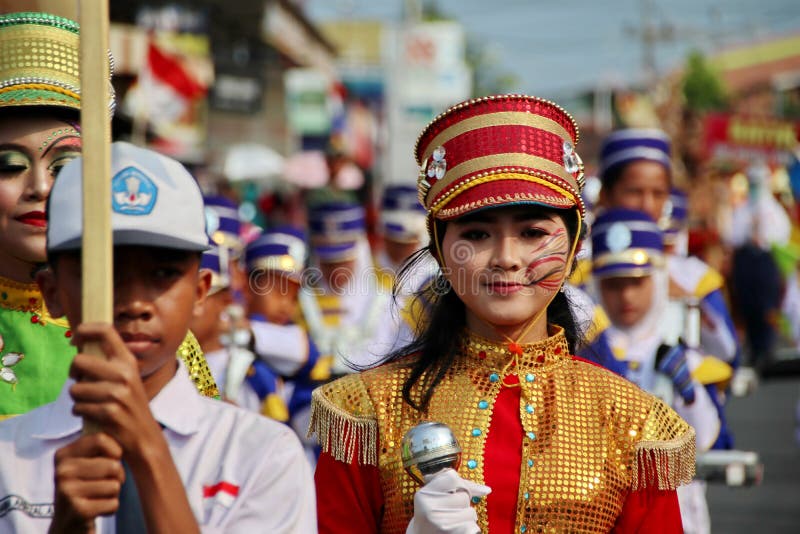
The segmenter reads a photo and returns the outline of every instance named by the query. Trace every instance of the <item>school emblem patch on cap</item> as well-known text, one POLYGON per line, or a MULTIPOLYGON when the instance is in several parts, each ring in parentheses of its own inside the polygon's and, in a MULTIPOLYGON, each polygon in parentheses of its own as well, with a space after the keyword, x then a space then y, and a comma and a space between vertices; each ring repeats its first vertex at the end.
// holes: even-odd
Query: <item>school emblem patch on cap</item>
POLYGON ((127 167, 115 175, 112 180, 112 209, 117 213, 138 216, 150 214, 157 199, 158 190, 154 183, 143 173, 135 167, 127 167))
MULTIPOLYGON (((208 249, 203 199, 199 186, 190 173, 177 161, 150 150, 124 142, 116 142, 111 144, 111 185, 110 206, 113 245, 124 245, 159 247, 190 251, 204 251, 208 249)), ((83 225, 82 211, 83 161, 80 157, 71 161, 61 169, 50 193, 48 208, 47 247, 49 252, 76 250, 82 247, 83 225)))

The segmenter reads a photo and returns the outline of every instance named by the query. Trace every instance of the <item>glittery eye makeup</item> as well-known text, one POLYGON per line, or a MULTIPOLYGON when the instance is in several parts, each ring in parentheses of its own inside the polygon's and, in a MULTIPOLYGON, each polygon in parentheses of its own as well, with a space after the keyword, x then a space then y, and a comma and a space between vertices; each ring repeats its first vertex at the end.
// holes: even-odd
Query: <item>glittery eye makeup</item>
POLYGON ((62 152, 52 161, 48 168, 49 171, 54 175, 58 174, 59 171, 68 163, 74 159, 81 156, 80 150, 69 149, 62 152))
POLYGON ((14 173, 24 171, 30 167, 31 163, 28 157, 23 153, 17 150, 7 149, 0 149, 0 173, 14 173))

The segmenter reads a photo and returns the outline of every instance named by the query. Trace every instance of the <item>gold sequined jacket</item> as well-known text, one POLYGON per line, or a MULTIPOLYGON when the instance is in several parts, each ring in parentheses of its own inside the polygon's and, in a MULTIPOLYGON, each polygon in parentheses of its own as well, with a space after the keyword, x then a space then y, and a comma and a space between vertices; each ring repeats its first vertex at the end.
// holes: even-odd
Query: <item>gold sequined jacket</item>
MULTIPOLYGON (((314 392, 309 433, 316 433, 324 451, 343 462, 378 466, 384 502, 381 532, 404 532, 413 514, 413 496, 418 486, 402 467, 400 444, 405 432, 422 420, 440 421, 451 427, 463 450, 459 476, 480 484, 484 483, 483 463, 486 441, 495 401, 509 374, 516 374, 520 388, 519 415, 528 440, 523 438, 516 525, 546 525, 546 531, 571 532, 595 532, 611 530, 629 492, 647 488, 672 489, 691 480, 694 474, 694 430, 669 407, 635 385, 598 366, 572 357, 562 330, 541 342, 522 346, 523 355, 516 357, 505 346, 470 334, 462 340, 462 356, 436 388, 427 411, 420 413, 402 400, 402 387, 409 374, 413 356, 329 383, 314 392)), ((485 499, 475 505, 482 531, 488 531, 485 499)))

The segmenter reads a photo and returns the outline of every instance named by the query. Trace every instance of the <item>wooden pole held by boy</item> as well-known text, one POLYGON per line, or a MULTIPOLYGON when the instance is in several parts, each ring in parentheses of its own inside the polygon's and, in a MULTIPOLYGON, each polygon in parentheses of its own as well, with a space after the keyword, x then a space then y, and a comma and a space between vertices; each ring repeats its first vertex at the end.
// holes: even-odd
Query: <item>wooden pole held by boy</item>
MULTIPOLYGON (((83 148, 83 189, 82 194, 83 216, 82 257, 82 321, 111 323, 113 319, 113 276, 111 218, 110 198, 111 194, 111 156, 110 147, 111 135, 109 109, 109 59, 108 55, 109 13, 107 0, 79 0, 80 35, 81 121, 83 148)), ((82 352, 104 357, 98 343, 83 347, 82 352)), ((94 431, 85 422, 84 432, 94 431)))

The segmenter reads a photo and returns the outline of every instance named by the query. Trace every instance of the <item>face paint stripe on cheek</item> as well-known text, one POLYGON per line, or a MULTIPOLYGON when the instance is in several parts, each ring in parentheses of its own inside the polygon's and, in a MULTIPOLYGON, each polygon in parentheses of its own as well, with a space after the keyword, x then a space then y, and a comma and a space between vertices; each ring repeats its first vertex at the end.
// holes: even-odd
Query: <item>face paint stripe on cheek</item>
POLYGON ((542 242, 531 252, 534 253, 543 250, 547 248, 553 248, 557 247, 566 242, 566 232, 560 228, 548 236, 543 239, 542 242))
POLYGON ((529 285, 536 286, 547 291, 557 291, 564 279, 564 270, 566 265, 567 249, 568 244, 565 229, 559 228, 551 235, 546 238, 541 245, 531 252, 535 255, 526 270, 526 275, 529 279, 529 285), (544 272, 540 272, 546 267, 551 267, 544 272))

